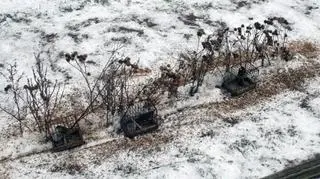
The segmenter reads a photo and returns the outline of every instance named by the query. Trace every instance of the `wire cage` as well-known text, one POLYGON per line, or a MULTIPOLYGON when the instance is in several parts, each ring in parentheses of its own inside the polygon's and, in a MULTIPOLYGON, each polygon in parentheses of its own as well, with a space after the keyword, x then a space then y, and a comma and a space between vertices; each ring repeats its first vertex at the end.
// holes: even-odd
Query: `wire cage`
POLYGON ((157 110, 155 106, 149 103, 145 102, 139 102, 129 107, 122 117, 120 123, 121 128, 124 133, 125 136, 131 138, 135 137, 135 136, 154 131, 155 130, 159 127, 158 120, 157 121, 158 115, 157 110))
POLYGON ((244 65, 239 64, 233 66, 224 74, 223 79, 222 87, 227 91, 231 93, 232 96, 237 96, 242 94, 255 88, 256 86, 259 74, 259 69, 253 65, 248 63, 244 65))
POLYGON ((60 121, 55 121, 51 123, 50 127, 48 132, 49 132, 50 139, 52 143, 52 150, 53 152, 57 152, 71 149, 82 145, 85 143, 83 138, 82 133, 78 124, 74 125, 74 121, 72 120, 58 120, 60 121))

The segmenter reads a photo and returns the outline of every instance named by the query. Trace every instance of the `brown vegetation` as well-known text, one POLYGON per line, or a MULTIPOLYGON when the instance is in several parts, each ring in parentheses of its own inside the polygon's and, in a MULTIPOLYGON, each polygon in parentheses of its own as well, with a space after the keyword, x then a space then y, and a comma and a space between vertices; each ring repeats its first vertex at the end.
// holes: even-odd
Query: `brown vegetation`
POLYGON ((320 74, 320 63, 315 61, 309 60, 301 67, 296 69, 288 69, 288 71, 281 69, 274 73, 269 76, 262 82, 258 86, 253 92, 245 94, 237 98, 232 98, 229 100, 217 103, 216 103, 211 107, 219 111, 226 111, 224 112, 241 109, 254 105, 258 103, 282 92, 286 90, 303 90, 303 86, 301 86, 306 80, 316 76, 320 74))
POLYGON ((318 56, 319 54, 319 47, 315 43, 308 41, 304 41, 300 40, 302 41, 294 41, 289 43, 289 47, 290 51, 300 54, 308 58, 313 58, 318 56))

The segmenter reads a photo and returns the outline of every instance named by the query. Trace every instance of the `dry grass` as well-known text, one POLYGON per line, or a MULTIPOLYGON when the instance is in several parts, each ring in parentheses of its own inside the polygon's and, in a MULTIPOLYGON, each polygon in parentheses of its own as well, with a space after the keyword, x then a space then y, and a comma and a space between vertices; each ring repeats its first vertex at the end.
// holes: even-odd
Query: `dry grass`
POLYGON ((318 46, 314 43, 309 41, 294 41, 290 43, 289 44, 289 50, 293 52, 298 53, 308 58, 313 58, 317 56, 318 56, 320 50, 318 46))
MULTIPOLYGON (((96 146, 89 151, 93 152, 96 156, 100 156, 98 160, 101 160, 101 158, 107 158, 117 153, 122 152, 125 150, 130 150, 128 151, 137 150, 156 150, 158 147, 168 143, 172 141, 173 140, 173 136, 163 135, 160 133, 152 133, 147 135, 141 136, 133 140, 125 138, 121 139, 113 140, 109 142, 96 146)), ((87 148, 83 151, 85 151, 89 148, 87 148)))

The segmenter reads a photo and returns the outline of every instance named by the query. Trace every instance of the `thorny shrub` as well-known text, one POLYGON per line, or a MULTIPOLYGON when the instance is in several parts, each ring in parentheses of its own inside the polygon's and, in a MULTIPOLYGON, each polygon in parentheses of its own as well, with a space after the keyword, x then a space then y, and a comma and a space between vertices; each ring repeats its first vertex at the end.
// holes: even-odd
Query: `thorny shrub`
POLYGON ((267 62, 269 65, 272 59, 279 57, 287 61, 291 59, 291 54, 288 48, 288 38, 287 31, 278 21, 278 19, 273 18, 269 18, 262 23, 256 22, 254 24, 246 26, 242 25, 239 27, 231 29, 230 28, 220 29, 215 33, 207 36, 206 40, 201 44, 206 51, 205 55, 210 59, 216 60, 214 59, 222 60, 227 72, 233 65, 241 65, 247 63, 254 63, 260 61, 260 66, 265 66, 267 62), (213 58, 218 57, 220 58, 213 58))
POLYGON ((120 115, 126 111, 129 107, 139 100, 143 100, 150 99, 145 92, 146 84, 135 85, 134 81, 133 79, 135 75, 143 73, 149 73, 148 69, 141 68, 136 64, 131 62, 131 59, 128 57, 122 58, 116 57, 116 53, 121 47, 117 49, 112 51, 111 55, 104 66, 97 76, 93 77, 91 73, 88 70, 87 62, 85 63, 87 56, 78 54, 78 52, 68 53, 65 56, 67 62, 79 71, 87 85, 86 96, 88 96, 89 102, 88 108, 86 109, 84 113, 77 118, 76 121, 77 122, 84 118, 90 113, 94 112, 99 109, 104 109, 101 111, 105 111, 105 115, 107 120, 106 123, 108 124, 114 121, 109 119, 112 119, 116 116, 120 115))
POLYGON ((8 95, 9 95, 6 101, 12 99, 14 106, 10 106, 7 102, 6 105, 0 105, 0 109, 10 116, 12 118, 18 121, 19 123, 19 128, 21 136, 23 133, 23 123, 26 118, 27 114, 27 106, 26 102, 23 97, 23 89, 20 85, 20 82, 22 78, 23 74, 19 74, 17 67, 17 63, 13 63, 15 64, 9 64, 7 69, 5 73, 0 73, 6 80, 7 85, 4 89, 4 92, 8 95))
MULTIPOLYGON (((203 49, 191 52, 190 51, 180 54, 180 59, 178 68, 176 70, 181 76, 185 84, 191 83, 192 85, 189 93, 191 96, 198 91, 199 86, 201 86, 205 75, 209 72, 224 67, 226 72, 234 71, 234 68, 238 68, 242 66, 248 68, 254 66, 262 66, 270 65, 273 59, 280 58, 286 61, 291 60, 293 56, 292 53, 288 47, 288 42, 287 27, 289 23, 278 18, 269 18, 262 23, 256 22, 253 24, 245 26, 245 25, 231 29, 232 28, 223 28, 219 29, 214 33, 206 36, 204 40, 201 43, 203 49)), ((198 39, 205 35, 204 30, 200 29, 197 33, 198 39)))
POLYGON ((64 87, 62 83, 58 82, 58 80, 50 80, 48 77, 48 73, 47 68, 44 67, 43 61, 46 59, 42 57, 42 52, 35 56, 36 62, 35 66, 32 70, 33 74, 32 78, 27 79, 27 83, 24 87, 26 96, 26 99, 30 113, 31 113, 38 127, 39 132, 45 132, 47 137, 51 136, 50 135, 50 131, 51 123, 55 120, 58 107, 61 101, 64 96, 64 87))

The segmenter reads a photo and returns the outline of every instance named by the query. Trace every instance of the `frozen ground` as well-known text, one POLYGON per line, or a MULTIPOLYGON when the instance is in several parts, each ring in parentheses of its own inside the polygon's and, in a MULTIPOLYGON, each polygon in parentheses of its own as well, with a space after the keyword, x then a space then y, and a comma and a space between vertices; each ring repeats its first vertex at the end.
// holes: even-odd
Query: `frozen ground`
POLYGON ((124 51, 126 56, 130 56, 133 60, 139 60, 142 66, 155 67, 160 63, 169 62, 176 57, 178 53, 188 48, 195 49, 197 40, 196 33, 199 28, 203 28, 207 34, 224 25, 232 27, 251 22, 248 18, 252 17, 256 21, 262 21, 269 17, 283 17, 291 23, 292 29, 289 36, 294 39, 310 39, 315 40, 320 38, 319 32, 320 16, 320 2, 316 0, 301 1, 295 0, 284 1, 280 0, 249 0, 245 1, 227 0, 220 1, 204 0, 150 0, 145 2, 134 0, 72 0, 68 1, 62 0, 47 1, 43 0, 31 0, 27 2, 22 0, 2 0, 0 6, 0 15, 1 29, 0 34, 1 44, 0 59, 4 62, 10 62, 15 59, 25 66, 32 65, 33 54, 41 49, 43 44, 49 43, 54 53, 52 61, 57 63, 58 67, 64 67, 64 61, 57 55, 61 52, 70 52, 74 50, 90 54, 89 59, 100 60, 107 58, 107 49, 111 48, 113 44, 125 42, 126 46, 124 51))
MULTIPOLYGON (((175 108, 165 108, 160 112, 168 116, 158 133, 141 137, 134 141, 129 141, 118 136, 114 138, 104 129, 96 133, 98 140, 90 139, 88 147, 79 148, 69 152, 36 154, 19 158, 19 156, 41 151, 51 147, 42 141, 40 136, 27 133, 24 137, 12 136, 10 132, 16 123, 9 121, 5 115, 1 114, 0 125, 1 159, 10 158, 0 163, 0 178, 173 178, 257 178, 281 169, 320 152, 320 117, 319 104, 320 78, 316 77, 305 83, 305 89, 298 91, 286 91, 258 104, 241 110, 218 112, 209 108, 196 109, 191 107, 202 103, 217 102, 229 99, 215 87, 217 81, 216 77, 209 77, 206 82, 206 88, 197 96, 187 101, 179 101, 175 107, 181 108, 190 107, 190 110, 175 114, 175 108)), ((34 62, 33 55, 43 49, 50 49, 52 53, 50 60, 46 62, 53 78, 66 78, 75 76, 60 54, 64 52, 78 51, 89 54, 89 59, 102 63, 108 56, 108 51, 116 44, 126 44, 121 53, 137 61, 141 65, 155 70, 161 63, 173 63, 182 50, 197 48, 196 30, 203 28, 208 34, 223 25, 234 26, 250 22, 249 17, 262 21, 268 17, 283 17, 288 20, 292 29, 289 34, 291 40, 306 39, 317 42, 320 38, 320 0, 246 0, 242 1, 232 0, 152 0, 145 1, 131 0, 27 0, 0 0, 0 63, 6 67, 6 63, 18 62, 19 70, 29 76, 34 62)), ((296 68, 302 65, 301 61, 297 60, 289 64, 280 64, 284 68, 296 68)), ((1 80, 0 89, 4 88, 5 82, 1 80)), ((265 71, 272 71, 272 66, 265 71)))
POLYGON ((12 178, 122 178, 126 177, 135 178, 258 178, 280 170, 287 166, 291 166, 320 152, 320 121, 319 104, 320 78, 318 77, 306 83, 304 88, 299 91, 286 91, 269 99, 257 105, 249 107, 244 110, 234 110, 229 113, 220 113, 211 108, 192 109, 169 116, 166 122, 157 133, 144 136, 132 141, 121 138, 115 139, 91 148, 79 148, 67 152, 38 154, 4 162, 1 164, 3 173, 12 178))

